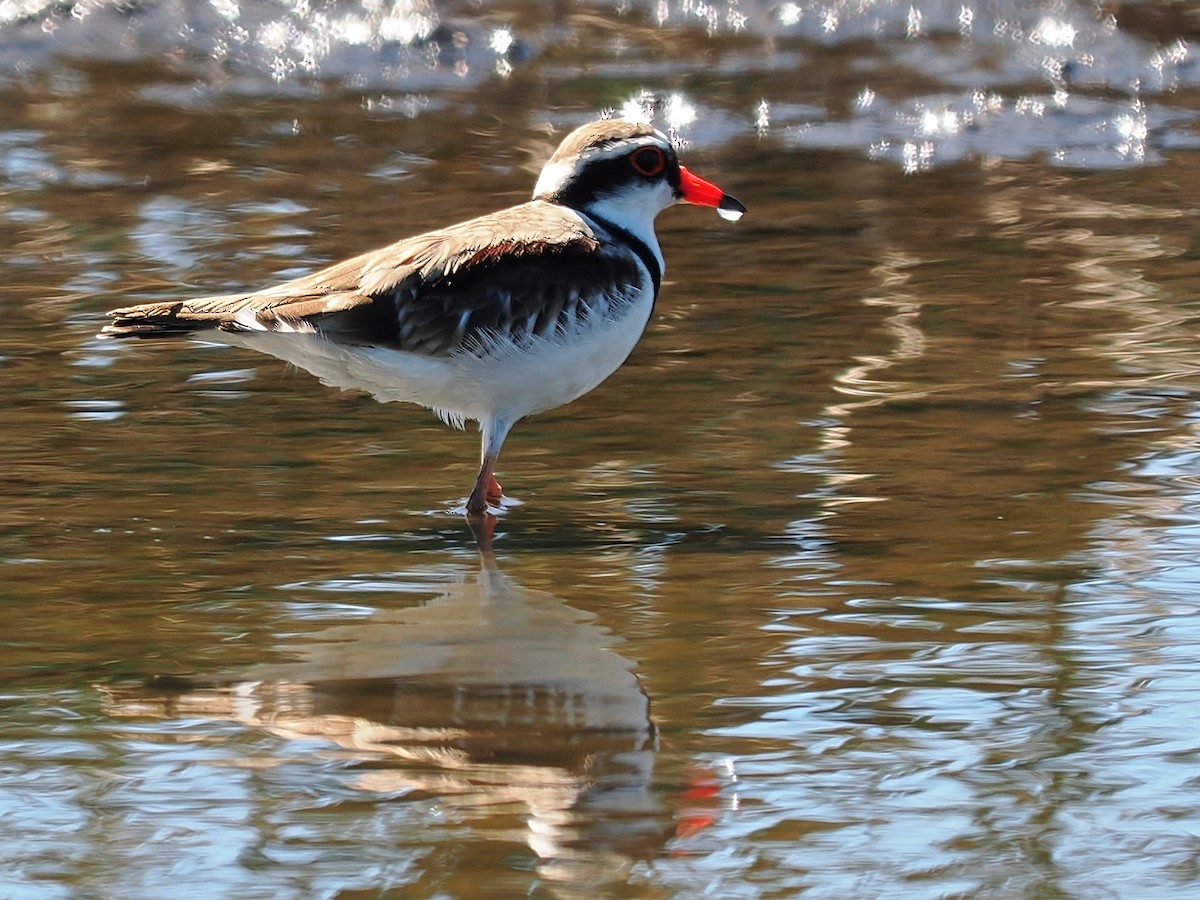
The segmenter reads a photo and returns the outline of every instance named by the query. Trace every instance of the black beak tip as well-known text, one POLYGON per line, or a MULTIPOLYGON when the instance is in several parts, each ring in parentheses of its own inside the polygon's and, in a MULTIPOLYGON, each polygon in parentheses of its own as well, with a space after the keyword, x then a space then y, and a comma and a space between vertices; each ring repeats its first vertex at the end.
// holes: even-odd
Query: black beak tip
POLYGON ((717 208, 719 215, 733 222, 739 218, 748 210, 740 201, 728 194, 723 194, 717 208))

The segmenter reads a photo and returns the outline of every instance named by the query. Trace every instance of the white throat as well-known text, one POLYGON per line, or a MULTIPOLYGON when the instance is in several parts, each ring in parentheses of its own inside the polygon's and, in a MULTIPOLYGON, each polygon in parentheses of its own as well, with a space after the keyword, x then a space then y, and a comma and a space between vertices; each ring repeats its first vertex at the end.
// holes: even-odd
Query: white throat
POLYGON ((664 183, 659 186, 633 189, 614 194, 602 196, 589 203, 579 211, 604 229, 604 223, 610 223, 623 229, 644 243, 654 256, 661 272, 665 270, 665 264, 654 228, 654 221, 660 211, 675 202, 673 194, 669 186, 664 183))

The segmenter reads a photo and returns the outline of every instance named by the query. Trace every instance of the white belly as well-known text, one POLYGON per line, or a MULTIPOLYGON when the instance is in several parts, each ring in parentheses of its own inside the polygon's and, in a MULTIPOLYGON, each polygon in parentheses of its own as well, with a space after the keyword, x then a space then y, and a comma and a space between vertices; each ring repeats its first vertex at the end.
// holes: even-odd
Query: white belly
POLYGON ((383 402, 412 402, 434 410, 447 422, 461 428, 465 420, 503 419, 509 422, 568 403, 596 387, 625 361, 642 335, 652 309, 652 299, 648 296, 623 308, 621 316, 586 323, 565 334, 534 338, 519 346, 500 340, 489 341, 485 356, 463 353, 439 359, 391 349, 340 345, 310 332, 276 332, 208 333, 224 343, 264 352, 310 372, 325 384, 345 390, 362 390, 383 402))

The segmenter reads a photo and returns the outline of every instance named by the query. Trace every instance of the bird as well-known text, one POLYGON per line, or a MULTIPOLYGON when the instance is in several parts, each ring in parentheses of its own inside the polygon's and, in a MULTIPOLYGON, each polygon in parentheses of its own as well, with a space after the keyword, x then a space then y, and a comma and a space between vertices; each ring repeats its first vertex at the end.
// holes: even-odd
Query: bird
POLYGON ((331 387, 368 392, 378 400, 411 402, 432 409, 446 424, 462 429, 467 421, 477 421, 481 435, 480 468, 464 507, 468 520, 484 521, 504 499, 494 473, 497 459, 509 431, 522 418, 563 405, 591 391, 624 363, 645 331, 660 291, 665 263, 653 226, 657 214, 678 201, 712 208, 731 221, 747 211, 743 203, 681 166, 672 140, 647 123, 601 118, 570 131, 541 170, 530 201, 399 241, 290 281, 251 292, 140 304, 112 310, 100 338, 173 338, 193 336, 263 352, 306 370, 331 387))

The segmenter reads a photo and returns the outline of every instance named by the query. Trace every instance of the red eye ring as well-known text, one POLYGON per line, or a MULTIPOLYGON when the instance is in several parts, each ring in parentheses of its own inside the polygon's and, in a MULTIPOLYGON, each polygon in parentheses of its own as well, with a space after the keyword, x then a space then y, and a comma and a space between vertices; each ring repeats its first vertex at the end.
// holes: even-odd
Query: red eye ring
POLYGON ((645 147, 636 151, 629 156, 630 165, 638 174, 648 178, 662 174, 666 167, 666 155, 663 150, 657 147, 645 147))

